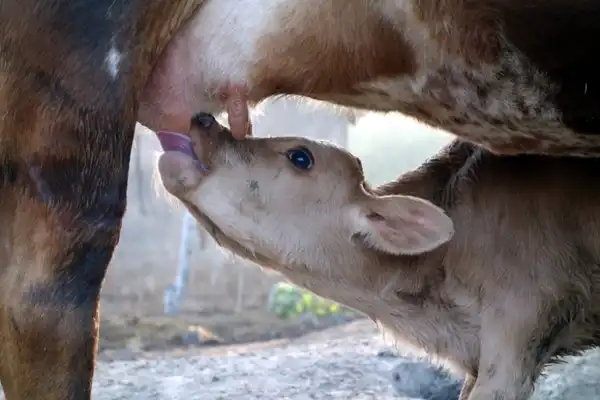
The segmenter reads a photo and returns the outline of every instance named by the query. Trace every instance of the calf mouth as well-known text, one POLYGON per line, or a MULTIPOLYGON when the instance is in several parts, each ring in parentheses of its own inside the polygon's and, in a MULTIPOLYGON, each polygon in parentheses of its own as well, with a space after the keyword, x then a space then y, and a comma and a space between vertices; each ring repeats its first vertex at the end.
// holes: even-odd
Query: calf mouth
MULTIPOLYGON (((221 125, 212 114, 199 112, 192 117, 190 123, 190 130, 188 134, 164 131, 156 133, 162 148, 166 152, 178 152, 194 160, 197 168, 204 172, 208 172, 213 155, 222 145, 235 144, 239 141, 234 139, 229 129, 221 125)), ((276 265, 270 258, 245 246, 229 236, 197 206, 184 198, 179 198, 191 214, 196 220, 220 246, 226 248, 241 257, 267 267, 276 265)))
POLYGON ((173 151, 181 153, 193 159, 198 169, 204 173, 210 172, 213 162, 220 164, 223 160, 214 157, 219 153, 226 148, 240 156, 247 155, 247 149, 248 139, 242 140, 235 139, 231 131, 226 127, 220 124, 212 114, 200 112, 191 117, 189 131, 187 134, 171 132, 158 132, 157 136, 161 144, 163 151, 173 151))
MULTIPOLYGON (((266 266, 273 264, 269 258, 262 255, 244 245, 225 233, 207 214, 203 212, 199 206, 195 204, 181 193, 170 192, 182 202, 189 212, 194 218, 209 234, 215 241, 219 245, 231 251, 235 254, 241 257, 260 264, 266 266)), ((167 152, 178 152, 199 162, 193 149, 190 138, 185 135, 169 132, 161 132, 159 136, 163 149, 167 152)))
POLYGON ((172 151, 181 153, 193 159, 198 169, 204 172, 208 172, 210 166, 209 164, 215 153, 221 146, 227 142, 235 142, 232 135, 231 131, 220 124, 212 114, 201 112, 193 115, 190 121, 189 132, 186 134, 174 132, 163 131, 156 133, 162 148, 166 152, 172 151))
POLYGON ((205 172, 209 171, 206 165, 199 159, 194 147, 194 145, 191 138, 187 135, 175 132, 161 131, 156 134, 159 140, 161 146, 164 152, 178 152, 194 160, 195 165, 200 171, 205 172))

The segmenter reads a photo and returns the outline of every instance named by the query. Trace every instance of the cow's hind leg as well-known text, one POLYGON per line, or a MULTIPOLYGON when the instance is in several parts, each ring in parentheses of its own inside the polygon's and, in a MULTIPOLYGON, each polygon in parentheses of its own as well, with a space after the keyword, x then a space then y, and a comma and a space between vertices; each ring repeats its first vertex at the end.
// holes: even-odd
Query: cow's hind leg
MULTIPOLYGON (((90 396, 98 334, 98 305, 100 288, 118 238, 125 205, 128 163, 133 127, 132 123, 129 130, 108 133, 102 132, 63 134, 63 146, 37 148, 35 153, 6 153, 0 164, 0 376, 7 400, 88 400, 90 396)), ((26 148, 35 147, 36 140, 31 139, 26 148)))

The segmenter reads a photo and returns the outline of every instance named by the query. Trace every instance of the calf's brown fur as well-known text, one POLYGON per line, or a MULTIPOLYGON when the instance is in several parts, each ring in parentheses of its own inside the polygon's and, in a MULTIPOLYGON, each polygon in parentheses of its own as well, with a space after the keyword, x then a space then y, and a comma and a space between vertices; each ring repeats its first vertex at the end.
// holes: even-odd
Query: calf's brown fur
MULTIPOLYGON (((188 141, 207 171, 200 171, 192 155, 179 152, 169 137, 160 138, 166 151, 158 163, 165 188, 181 200, 222 245, 247 258, 282 272, 288 279, 318 293, 362 311, 401 340, 445 360, 468 376, 461 398, 471 400, 525 400, 531 395, 534 383, 544 366, 564 355, 576 353, 600 342, 600 213, 596 212, 600 191, 594 171, 600 167, 600 160, 535 156, 498 156, 465 142, 455 141, 420 167, 401 176, 397 181, 375 188, 366 186, 359 161, 345 151, 326 143, 297 138, 275 138, 234 141, 208 114, 195 117, 188 141), (315 161, 310 169, 299 168, 290 162, 290 149, 308 149, 315 161)), ((187 138, 179 138, 180 146, 187 138)))

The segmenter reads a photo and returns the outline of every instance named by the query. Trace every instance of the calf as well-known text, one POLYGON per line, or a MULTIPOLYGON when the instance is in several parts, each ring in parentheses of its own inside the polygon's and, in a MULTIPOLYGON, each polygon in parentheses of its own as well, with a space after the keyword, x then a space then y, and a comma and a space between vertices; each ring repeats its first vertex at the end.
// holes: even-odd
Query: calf
POLYGON ((372 188, 365 183, 360 161, 344 150, 327 143, 298 138, 259 138, 237 141, 208 114, 198 114, 193 120, 189 136, 160 134, 164 152, 158 165, 165 188, 184 203, 220 244, 240 255, 283 273, 288 279, 315 292, 358 309, 408 343, 445 360, 467 376, 460 398, 471 400, 527 400, 544 366, 564 355, 577 352, 598 344, 600 337, 600 214, 597 210, 600 194, 595 171, 600 167, 600 160, 535 156, 497 156, 458 139, 420 167, 381 187, 372 188))

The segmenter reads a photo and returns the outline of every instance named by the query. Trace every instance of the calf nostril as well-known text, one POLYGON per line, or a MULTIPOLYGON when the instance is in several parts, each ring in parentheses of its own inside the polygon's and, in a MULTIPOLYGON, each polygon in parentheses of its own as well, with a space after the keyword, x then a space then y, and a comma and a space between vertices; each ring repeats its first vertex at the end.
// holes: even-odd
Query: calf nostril
POLYGON ((209 129, 216 121, 215 117, 211 114, 202 112, 199 112, 193 116, 192 122, 197 125, 197 126, 205 129, 209 129))

